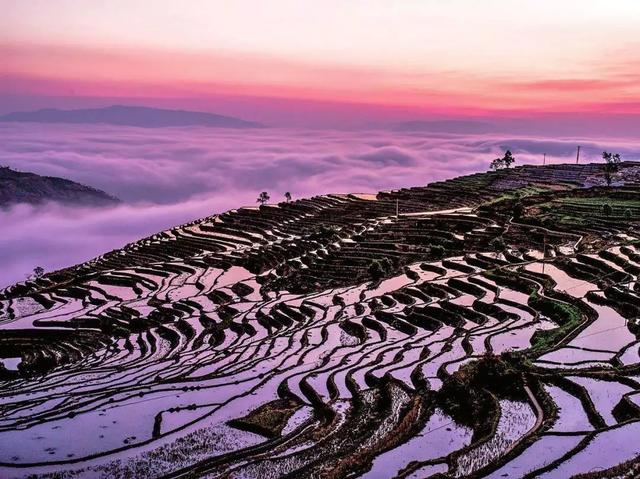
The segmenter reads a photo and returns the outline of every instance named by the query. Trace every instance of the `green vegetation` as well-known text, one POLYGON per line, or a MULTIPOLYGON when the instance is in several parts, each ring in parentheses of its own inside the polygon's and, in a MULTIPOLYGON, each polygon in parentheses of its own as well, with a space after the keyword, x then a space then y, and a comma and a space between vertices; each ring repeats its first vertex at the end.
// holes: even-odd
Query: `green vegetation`
POLYGON ((268 202, 270 198, 269 194, 265 191, 264 191, 262 192, 261 192, 256 201, 262 205, 263 205, 268 202))
POLYGON ((554 201, 554 204, 583 206, 601 207, 603 203, 608 203, 613 207, 620 207, 627 206, 633 208, 640 208, 640 200, 622 198, 618 198, 611 196, 595 196, 591 197, 573 197, 561 198, 554 201))
POLYGON ((534 291, 529 298, 528 304, 534 309, 546 316, 560 326, 557 328, 546 330, 537 330, 534 334, 531 340, 532 347, 529 351, 531 352, 550 348, 554 346, 573 329, 582 322, 582 316, 579 310, 575 306, 547 298, 540 295, 534 291))
POLYGON ((616 154, 609 152, 604 151, 602 155, 603 159, 605 160, 604 175, 607 186, 611 186, 613 175, 619 171, 619 164, 621 160, 620 154, 616 154))
POLYGON ((506 245, 504 240, 502 236, 497 236, 490 241, 490 245, 494 250, 496 253, 500 253, 506 250, 506 245))
POLYGON ((533 291, 529 299, 529 306, 543 314, 558 324, 559 328, 543 331, 537 330, 531 341, 531 348, 518 352, 506 352, 500 355, 487 354, 478 360, 462 366, 457 372, 446 378, 437 396, 439 405, 458 422, 474 428, 475 432, 482 434, 487 432, 491 418, 495 415, 495 398, 507 398, 517 400, 525 400, 524 377, 530 366, 530 357, 555 346, 574 328, 582 322, 582 315, 575 306, 545 297, 533 291))
POLYGON ((491 394, 501 398, 523 400, 526 396, 523 386, 523 376, 520 368, 524 365, 518 356, 506 353, 501 356, 486 354, 478 360, 468 363, 444 380, 442 387, 437 394, 438 402, 446 413, 460 423, 481 431, 489 426, 488 420, 494 413, 493 409, 494 405, 491 399, 491 394))
POLYGON ((521 218, 524 212, 524 206, 521 201, 517 201, 514 205, 513 207, 512 214, 513 218, 517 220, 521 218))
POLYGON ((555 225, 568 227, 582 227, 596 224, 600 221, 615 221, 628 222, 640 217, 640 200, 629 198, 618 198, 614 196, 607 196, 599 195, 591 197, 572 197, 560 198, 537 205, 533 212, 529 211, 528 221, 551 227, 555 225))
POLYGON ((483 204, 484 207, 499 207, 524 198, 552 191, 547 188, 536 186, 527 186, 513 190, 510 190, 499 196, 483 204))
POLYGON ((268 438, 278 437, 290 418, 300 406, 300 404, 290 399, 278 399, 262 405, 245 416, 241 418, 231 420, 227 424, 236 428, 262 435, 268 438))
POLYGON ((327 226, 322 224, 321 226, 309 235, 310 239, 317 241, 332 241, 340 239, 338 233, 340 231, 339 227, 331 225, 327 226))
POLYGON ((370 264, 368 270, 370 276, 372 280, 376 281, 384 277, 390 273, 393 269, 393 264, 389 259, 385 257, 385 258, 373 260, 370 264))
POLYGON ((440 259, 444 257, 446 253, 446 250, 444 246, 440 245, 434 245, 430 246, 430 254, 435 258, 440 259))
POLYGON ((492 161, 490 167, 492 170, 496 170, 504 168, 508 169, 516 161, 512 154, 510 150, 507 150, 502 158, 497 158, 492 161))
POLYGON ((533 282, 523 277, 518 272, 507 269, 501 269, 497 268, 495 269, 488 269, 483 272, 484 276, 502 286, 505 286, 527 294, 531 294, 535 290, 535 286, 533 282))
POLYGON ((37 279, 43 276, 45 272, 44 268, 40 266, 36 266, 33 270, 32 274, 28 275, 28 279, 33 280, 33 279, 37 279))

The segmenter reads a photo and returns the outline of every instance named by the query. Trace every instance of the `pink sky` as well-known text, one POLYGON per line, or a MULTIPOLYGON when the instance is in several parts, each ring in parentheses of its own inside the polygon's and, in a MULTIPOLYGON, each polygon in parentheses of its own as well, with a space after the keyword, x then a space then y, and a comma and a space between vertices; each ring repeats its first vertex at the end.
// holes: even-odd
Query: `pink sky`
POLYGON ((511 116, 567 112, 591 115, 638 115, 640 109, 640 3, 635 0, 520 0, 421 0, 397 2, 378 0, 268 1, 227 1, 111 0, 88 2, 77 0, 0 0, 0 103, 0 112, 20 106, 75 106, 113 98, 162 105, 189 106, 199 102, 201 109, 233 114, 240 104, 255 99, 259 108, 268 109, 263 99, 294 101, 299 116, 312 116, 331 106, 338 116, 358 109, 361 121, 368 117, 363 104, 407 119, 428 116, 511 116))

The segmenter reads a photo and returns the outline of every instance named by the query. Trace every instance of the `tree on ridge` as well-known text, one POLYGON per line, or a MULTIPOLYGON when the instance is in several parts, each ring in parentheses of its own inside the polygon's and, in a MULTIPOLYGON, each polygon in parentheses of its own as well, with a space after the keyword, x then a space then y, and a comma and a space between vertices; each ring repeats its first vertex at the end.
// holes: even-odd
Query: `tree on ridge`
POLYGON ((265 191, 261 192, 256 201, 263 205, 268 202, 270 198, 269 194, 265 191))
POLYGON ((619 171, 619 164, 621 160, 621 155, 617 153, 613 153, 604 151, 602 156, 605 161, 604 170, 604 176, 607 186, 611 186, 613 175, 619 171))
POLYGON ((492 161, 490 167, 493 170, 497 170, 503 168, 509 169, 514 162, 515 164, 515 159, 510 150, 507 150, 502 158, 497 158, 492 161))
POLYGON ((30 275, 27 275, 27 279, 32 280, 38 279, 39 278, 43 276, 45 271, 41 266, 36 266, 30 275))

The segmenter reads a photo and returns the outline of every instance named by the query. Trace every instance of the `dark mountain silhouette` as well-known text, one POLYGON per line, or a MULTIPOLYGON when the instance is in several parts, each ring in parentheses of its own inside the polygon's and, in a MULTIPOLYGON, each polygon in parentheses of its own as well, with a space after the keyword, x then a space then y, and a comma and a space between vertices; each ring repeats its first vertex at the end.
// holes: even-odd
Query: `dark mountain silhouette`
POLYGON ((5 122, 71 123, 76 124, 97 124, 97 123, 150 128, 180 126, 203 126, 223 128, 261 128, 265 125, 230 117, 203 112, 164 109, 134 106, 115 105, 103 108, 67 110, 53 109, 45 109, 28 112, 15 112, 0 116, 0 121, 5 122))
POLYGON ((32 173, 17 171, 7 167, 0 167, 0 208, 19 203, 37 204, 51 201, 55 202, 87 206, 107 206, 119 203, 118 199, 100 190, 77 183, 63 178, 43 176, 32 173))

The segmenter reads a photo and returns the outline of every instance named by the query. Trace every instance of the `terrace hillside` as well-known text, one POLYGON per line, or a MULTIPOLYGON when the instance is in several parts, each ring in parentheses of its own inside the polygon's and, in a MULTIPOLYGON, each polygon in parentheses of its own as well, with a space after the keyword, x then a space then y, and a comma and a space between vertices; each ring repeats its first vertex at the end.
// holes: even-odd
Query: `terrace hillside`
POLYGON ((373 194, 327 195, 273 205, 233 210, 172 228, 80 264, 0 291, 0 382, 0 477, 239 477, 498 478, 639 477, 639 459, 640 410, 640 163, 622 162, 611 186, 606 186, 602 164, 530 166, 470 175, 423 186, 373 194))

